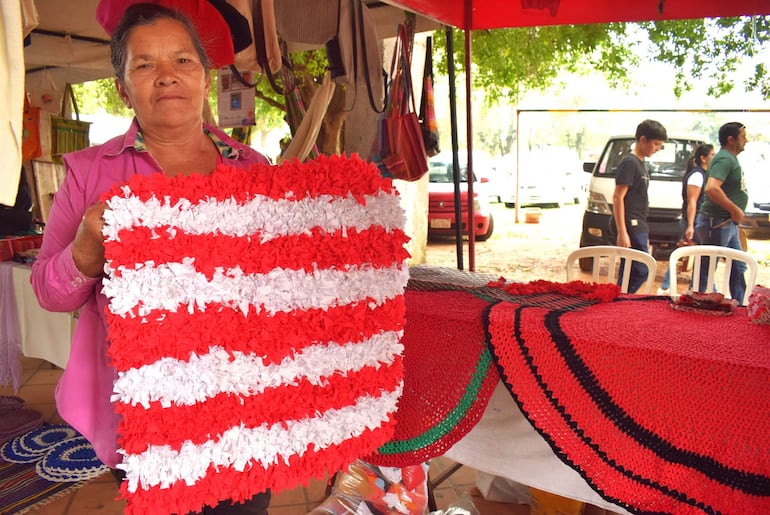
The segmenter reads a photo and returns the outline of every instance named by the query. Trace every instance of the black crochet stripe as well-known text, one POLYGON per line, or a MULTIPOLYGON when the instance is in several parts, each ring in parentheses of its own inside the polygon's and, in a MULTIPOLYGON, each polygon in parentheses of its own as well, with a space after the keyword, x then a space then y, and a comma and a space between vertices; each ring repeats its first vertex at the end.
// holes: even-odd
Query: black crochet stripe
MULTIPOLYGON (((723 515, 718 510, 683 493, 645 477, 627 469, 612 459, 585 435, 583 431, 578 425, 566 412, 565 407, 558 402, 533 364, 532 356, 521 338, 521 312, 528 306, 519 306, 516 310, 513 330, 521 353, 524 358, 533 377, 539 385, 541 390, 554 409, 585 445, 592 449, 605 463, 622 475, 640 484, 655 489, 676 500, 697 507, 710 515, 723 515)), ((503 382, 524 416, 549 445, 554 453, 562 461, 573 469, 600 495, 606 500, 622 507, 632 513, 643 515, 673 515, 669 512, 656 512, 644 511, 608 494, 597 485, 593 481, 580 466, 573 461, 560 449, 552 438, 534 423, 520 398, 513 390, 512 383, 507 376, 491 343, 492 335, 489 329, 489 313, 494 305, 487 307, 484 313, 484 321, 487 341, 489 345, 490 352, 503 382)), ((560 316, 570 310, 556 310, 549 313, 555 313, 560 316)))
MULTIPOLYGON (((546 317, 546 326, 571 372, 605 415, 622 431, 666 461, 679 464, 697 470, 713 480, 731 488, 739 490, 750 495, 763 496, 770 496, 770 477, 732 468, 708 456, 679 448, 638 423, 616 404, 606 390, 602 389, 589 369, 577 354, 568 336, 562 331, 559 319, 565 312, 550 312, 546 317)), ((614 302, 634 302, 642 299, 618 299, 614 302)))

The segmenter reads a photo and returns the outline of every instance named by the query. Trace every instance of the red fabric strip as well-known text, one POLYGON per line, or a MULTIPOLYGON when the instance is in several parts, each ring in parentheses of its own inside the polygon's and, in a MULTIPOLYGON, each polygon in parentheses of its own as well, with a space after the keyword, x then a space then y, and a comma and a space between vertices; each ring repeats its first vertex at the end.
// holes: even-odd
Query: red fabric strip
POLYGON ((187 485, 182 481, 175 482, 168 488, 150 487, 128 494, 126 481, 121 486, 121 496, 127 499, 127 513, 135 515, 156 515, 162 513, 184 513, 200 511, 203 504, 214 506, 221 499, 246 500, 270 487, 274 494, 301 484, 307 486, 311 478, 322 479, 326 470, 332 471, 341 470, 356 459, 385 442, 392 433, 392 424, 372 430, 366 430, 360 437, 322 449, 308 449, 302 456, 292 455, 266 467, 256 462, 246 471, 238 471, 230 467, 210 467, 205 477, 193 485, 187 485))
MULTIPOLYGON (((308 234, 285 235, 260 244, 258 234, 239 237, 212 234, 194 235, 178 231, 171 237, 167 227, 152 229, 140 227, 120 231, 118 240, 108 246, 105 255, 108 260, 115 260, 130 269, 135 267, 132 263, 142 264, 152 260, 157 267, 169 262, 180 262, 187 257, 194 258, 196 269, 211 280, 216 268, 234 268, 238 266, 246 274, 263 274, 277 268, 310 272, 316 269, 335 268, 345 270, 355 263, 366 263, 377 268, 387 268, 410 257, 403 245, 410 239, 400 230, 388 231, 381 226, 373 226, 360 232, 350 227, 344 232, 340 230, 330 234, 317 227, 308 234)), ((115 270, 115 275, 120 276, 120 270, 115 270)))
POLYGON ((372 367, 365 367, 358 371, 340 370, 337 374, 323 379, 323 385, 314 385, 306 380, 298 380, 296 384, 267 389, 261 393, 249 396, 223 393, 202 403, 186 406, 173 405, 167 408, 162 408, 159 402, 153 402, 148 409, 124 404, 116 404, 116 412, 124 416, 119 426, 121 447, 131 454, 143 452, 150 445, 169 445, 177 451, 184 441, 200 444, 242 423, 245 428, 258 427, 263 424, 270 426, 285 421, 312 418, 330 409, 337 409, 354 404, 362 396, 380 397, 383 392, 392 392, 400 385, 403 375, 402 361, 397 357, 391 365, 380 365, 379 369, 372 367))
MULTIPOLYGON (((197 175, 169 177, 158 174, 147 177, 135 174, 127 183, 134 195, 144 201, 154 198, 167 200, 172 206, 183 199, 196 203, 209 199, 232 199, 240 204, 260 194, 273 199, 282 199, 294 201, 326 195, 341 197, 352 195, 364 204, 364 195, 373 195, 380 191, 390 193, 395 191, 391 180, 381 178, 374 164, 360 159, 349 159, 344 156, 320 156, 316 159, 303 163, 292 161, 279 165, 254 165, 245 171, 221 164, 210 176, 197 175)), ((123 186, 118 185, 102 195, 102 201, 115 196, 124 197, 123 186)))
POLYGON ((356 342, 383 331, 403 329, 405 307, 403 295, 374 307, 365 302, 321 309, 311 309, 304 311, 280 312, 270 315, 265 312, 259 313, 250 305, 248 315, 230 308, 210 306, 203 312, 187 313, 184 307, 176 312, 155 312, 144 319, 124 318, 108 313, 109 333, 113 341, 121 344, 110 346, 109 353, 118 371, 141 367, 165 357, 187 360, 191 353, 206 354, 213 345, 262 356, 265 363, 280 363, 283 358, 309 345, 319 342, 356 342), (175 345, 157 345, 166 340, 173 335, 175 345))

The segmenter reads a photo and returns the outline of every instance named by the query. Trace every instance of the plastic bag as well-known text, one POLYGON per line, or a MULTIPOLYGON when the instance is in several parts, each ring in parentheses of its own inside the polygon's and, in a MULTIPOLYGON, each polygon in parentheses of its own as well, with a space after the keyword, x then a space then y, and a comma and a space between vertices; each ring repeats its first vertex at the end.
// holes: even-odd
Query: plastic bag
POLYGON ((421 515, 425 512, 427 504, 427 464, 399 468, 393 467, 378 467, 358 459, 348 467, 347 471, 338 474, 331 495, 319 506, 310 512, 309 515, 331 515, 379 513, 399 513, 407 515, 421 515))
POLYGON ((458 498, 455 503, 448 507, 447 510, 430 512, 430 515, 480 515, 480 513, 473 502, 471 497, 466 493, 458 498))

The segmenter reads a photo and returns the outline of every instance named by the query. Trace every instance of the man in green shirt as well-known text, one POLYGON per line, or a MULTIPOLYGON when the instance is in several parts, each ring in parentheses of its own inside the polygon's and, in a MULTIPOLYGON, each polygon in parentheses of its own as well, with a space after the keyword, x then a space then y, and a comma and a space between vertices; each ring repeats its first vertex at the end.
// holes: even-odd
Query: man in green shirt
MULTIPOLYGON (((701 244, 718 245, 745 251, 740 242, 738 225, 743 219, 748 197, 744 176, 737 157, 743 150, 747 141, 745 126, 738 122, 729 122, 720 127, 719 134, 720 149, 711 161, 704 190, 706 195, 696 217, 695 232, 698 240, 701 244)), ((746 286, 744 275, 745 264, 733 261, 730 282, 730 293, 733 299, 742 300, 745 292, 746 286)), ((701 291, 705 290, 708 270, 702 264, 699 284, 701 291)))

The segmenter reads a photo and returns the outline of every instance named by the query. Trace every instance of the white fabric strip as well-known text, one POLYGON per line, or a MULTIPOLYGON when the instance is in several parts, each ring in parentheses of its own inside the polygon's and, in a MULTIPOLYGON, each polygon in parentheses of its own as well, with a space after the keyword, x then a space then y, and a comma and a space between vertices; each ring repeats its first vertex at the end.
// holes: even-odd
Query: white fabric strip
POLYGON ((327 195, 295 201, 282 199, 276 200, 259 195, 241 205, 233 199, 219 200, 204 200, 196 204, 187 199, 181 199, 174 205, 169 205, 167 198, 162 201, 154 197, 144 202, 124 188, 126 198, 114 197, 106 201, 110 209, 104 212, 105 223, 103 231, 108 241, 117 240, 119 230, 135 227, 155 228, 167 225, 176 230, 195 235, 217 233, 229 236, 243 236, 258 233, 262 243, 278 237, 307 233, 314 227, 318 227, 329 233, 350 228, 360 231, 372 227, 374 221, 388 231, 404 228, 405 216, 397 195, 381 192, 373 196, 363 196, 363 203, 352 196, 342 197, 327 195))
POLYGON ((388 331, 373 336, 359 343, 338 344, 334 342, 312 345, 293 355, 285 357, 279 364, 265 365, 259 356, 237 352, 231 354, 221 347, 212 345, 209 353, 201 356, 193 355, 187 362, 171 358, 163 358, 154 363, 120 373, 115 383, 112 401, 135 405, 140 404, 147 410, 151 401, 159 401, 164 408, 174 405, 188 406, 203 402, 221 393, 229 393, 246 397, 262 393, 265 389, 293 385, 300 380, 308 380, 311 384, 320 385, 325 379, 340 371, 356 372, 366 366, 378 367, 383 364, 390 365, 396 356, 402 354, 403 346, 399 341, 403 331, 388 331))
POLYGON ((368 299, 380 306, 385 300, 402 295, 408 279, 408 267, 395 264, 388 268, 375 268, 370 265, 352 266, 347 270, 327 269, 309 272, 277 268, 266 274, 246 274, 238 267, 226 270, 217 269, 211 281, 203 274, 196 271, 193 258, 185 258, 182 263, 168 263, 157 267, 144 266, 134 269, 118 268, 119 276, 103 279, 103 293, 110 299, 109 310, 120 316, 145 316, 155 309, 176 312, 182 305, 191 313, 205 310, 207 304, 216 303, 239 309, 245 314, 251 304, 259 312, 276 313, 344 305, 368 299))
POLYGON ((126 471, 129 492, 135 492, 141 482, 143 488, 159 485, 164 489, 177 481, 183 480, 188 485, 193 485, 204 477, 209 466, 230 467, 242 472, 253 460, 266 468, 293 455, 303 456, 309 447, 324 449, 361 435, 366 429, 376 429, 388 420, 388 414, 394 413, 403 385, 393 391, 384 393, 379 397, 364 396, 358 399, 356 404, 339 409, 330 409, 316 417, 278 423, 269 427, 247 428, 236 426, 222 433, 220 438, 197 445, 187 441, 178 452, 167 446, 149 446, 145 452, 133 455, 125 455, 124 460, 118 467, 126 471))

